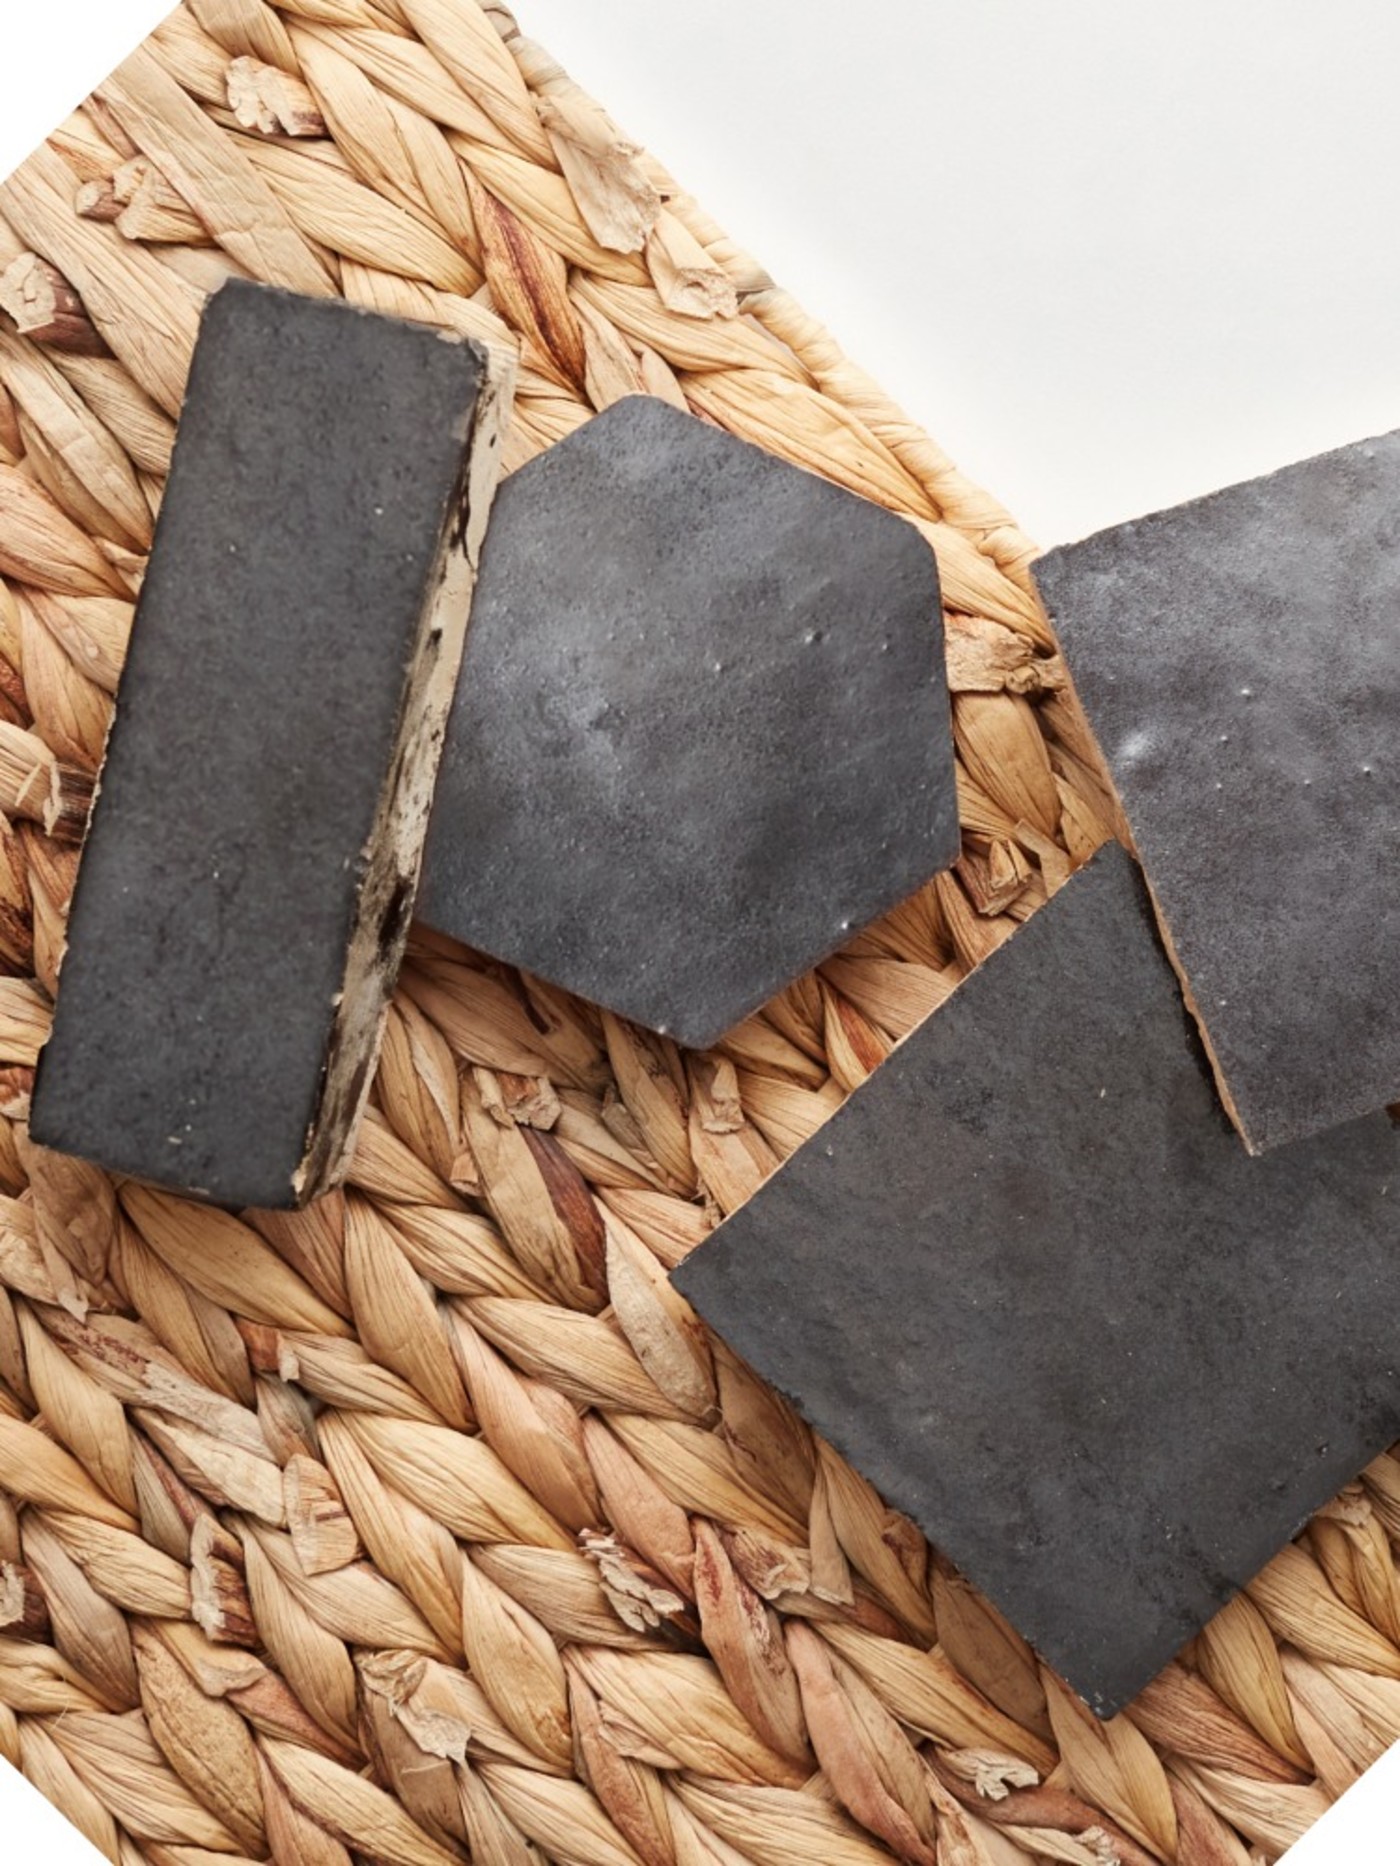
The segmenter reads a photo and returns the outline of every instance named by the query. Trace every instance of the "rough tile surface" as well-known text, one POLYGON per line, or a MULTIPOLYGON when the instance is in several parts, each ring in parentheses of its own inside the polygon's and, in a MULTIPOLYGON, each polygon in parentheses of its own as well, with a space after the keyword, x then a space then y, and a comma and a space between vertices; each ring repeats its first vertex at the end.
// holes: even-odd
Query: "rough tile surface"
POLYGON ((495 476, 494 390, 478 347, 332 303, 235 284, 213 298, 205 319, 74 899, 52 1037, 41 1061, 31 1120, 35 1139, 122 1171, 232 1204, 293 1205, 336 1177, 367 1079, 407 927, 435 766, 469 605, 473 557, 495 476))
POLYGON ((1400 433, 1334 452, 1049 554, 1033 571, 1119 790, 1146 870, 1240 1129, 1254 1151, 1296 1139, 1400 1099, 1400 433))
POLYGON ((1258 1159, 1246 1154, 1222 1111, 1134 863, 1113 845, 1073 879, 908 1039, 813 1140, 674 1274, 699 1311, 946 1552, 1102 1715, 1118 1709, 1334 1492, 1400 1432, 1400 1131, 1381 1113, 1258 1159))
POLYGON ((955 857, 958 832, 935 557, 909 523, 654 399, 623 400, 504 483, 493 515, 425 860, 421 916, 434 926, 640 1022, 701 1048, 955 857))

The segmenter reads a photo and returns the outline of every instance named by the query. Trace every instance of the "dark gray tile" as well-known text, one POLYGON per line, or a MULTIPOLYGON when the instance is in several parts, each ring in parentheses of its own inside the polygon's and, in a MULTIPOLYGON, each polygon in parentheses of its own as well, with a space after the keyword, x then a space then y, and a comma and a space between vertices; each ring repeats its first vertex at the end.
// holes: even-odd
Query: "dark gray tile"
POLYGON ((1142 859, 1243 1136, 1255 1152, 1321 1130, 1400 1098, 1400 433, 1336 451, 1048 554, 1033 571, 1119 790, 1142 859))
POLYGON ((959 842, 935 557, 908 523, 660 401, 639 396, 617 404, 504 483, 493 515, 425 860, 421 914, 431 925, 692 1046, 702 1047, 953 859, 959 842))
POLYGON ((426 329, 240 283, 218 292, 205 316, 155 546, 141 598, 72 911, 52 1037, 39 1066, 31 1123, 35 1139, 118 1170, 231 1204, 289 1205, 312 1195, 336 1177, 372 1062, 381 1015, 405 939, 435 765, 468 611, 473 557, 495 477, 497 396, 481 349, 426 329))
POLYGON ((1400 1433, 1400 1133, 1382 1113, 1257 1159, 1245 1153, 1220 1107, 1135 865, 1116 844, 1102 851, 908 1039, 814 1139, 674 1274, 699 1311, 982 1587, 1102 1715, 1122 1706, 1336 1489, 1400 1433))

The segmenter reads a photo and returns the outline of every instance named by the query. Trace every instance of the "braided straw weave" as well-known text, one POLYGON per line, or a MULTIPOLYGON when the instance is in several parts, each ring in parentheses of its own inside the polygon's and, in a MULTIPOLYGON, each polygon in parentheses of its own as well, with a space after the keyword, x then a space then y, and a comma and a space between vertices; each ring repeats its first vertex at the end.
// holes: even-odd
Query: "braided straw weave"
POLYGON ((190 0, 0 191, 0 1106, 0 1749, 119 1866, 237 1862, 628 1866, 1024 1866, 1025 1861, 1232 1866, 1276 1858, 1400 1731, 1400 1460, 1383 1456, 1122 1717, 1099 1727, 991 1608, 684 1308, 663 1274, 733 1208, 1113 829, 1116 816, 1027 583, 1028 542, 514 25, 473 0, 190 0), (508 464, 519 464, 624 393, 650 391, 909 516, 937 547, 947 601, 965 851, 961 864, 704 1055, 692 1055, 423 932, 414 940, 348 1189, 300 1216, 226 1216, 31 1148, 24 1123, 82 831, 204 293, 231 270, 512 344, 523 362, 508 464))

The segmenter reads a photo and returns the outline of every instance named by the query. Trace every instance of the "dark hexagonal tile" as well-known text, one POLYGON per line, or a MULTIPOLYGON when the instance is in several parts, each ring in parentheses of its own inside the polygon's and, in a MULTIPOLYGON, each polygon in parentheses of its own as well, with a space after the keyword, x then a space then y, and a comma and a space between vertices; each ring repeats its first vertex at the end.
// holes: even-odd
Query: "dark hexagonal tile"
POLYGON ((955 858, 959 838, 936 560, 908 522, 657 400, 639 396, 617 404, 506 482, 495 503, 425 859, 420 914, 430 925, 689 1045, 703 1047, 955 858))

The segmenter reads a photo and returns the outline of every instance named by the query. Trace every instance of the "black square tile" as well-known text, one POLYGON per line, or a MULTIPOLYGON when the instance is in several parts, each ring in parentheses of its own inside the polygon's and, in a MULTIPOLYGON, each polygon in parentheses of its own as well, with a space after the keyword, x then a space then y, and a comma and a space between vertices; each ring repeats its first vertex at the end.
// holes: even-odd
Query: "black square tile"
POLYGON ((1239 1127, 1252 1151, 1291 1141, 1400 1099, 1400 433, 1347 447, 1048 554, 1033 572, 1128 814, 1131 829, 1239 1127))
POLYGON ((816 1137, 674 1274, 701 1314, 979 1585, 1102 1715, 1120 1708, 1313 1512, 1400 1432, 1400 1131, 1381 1113, 1256 1159, 1244 1150, 1222 1111, 1135 864, 1117 845, 1107 847, 921 1025, 816 1137))

